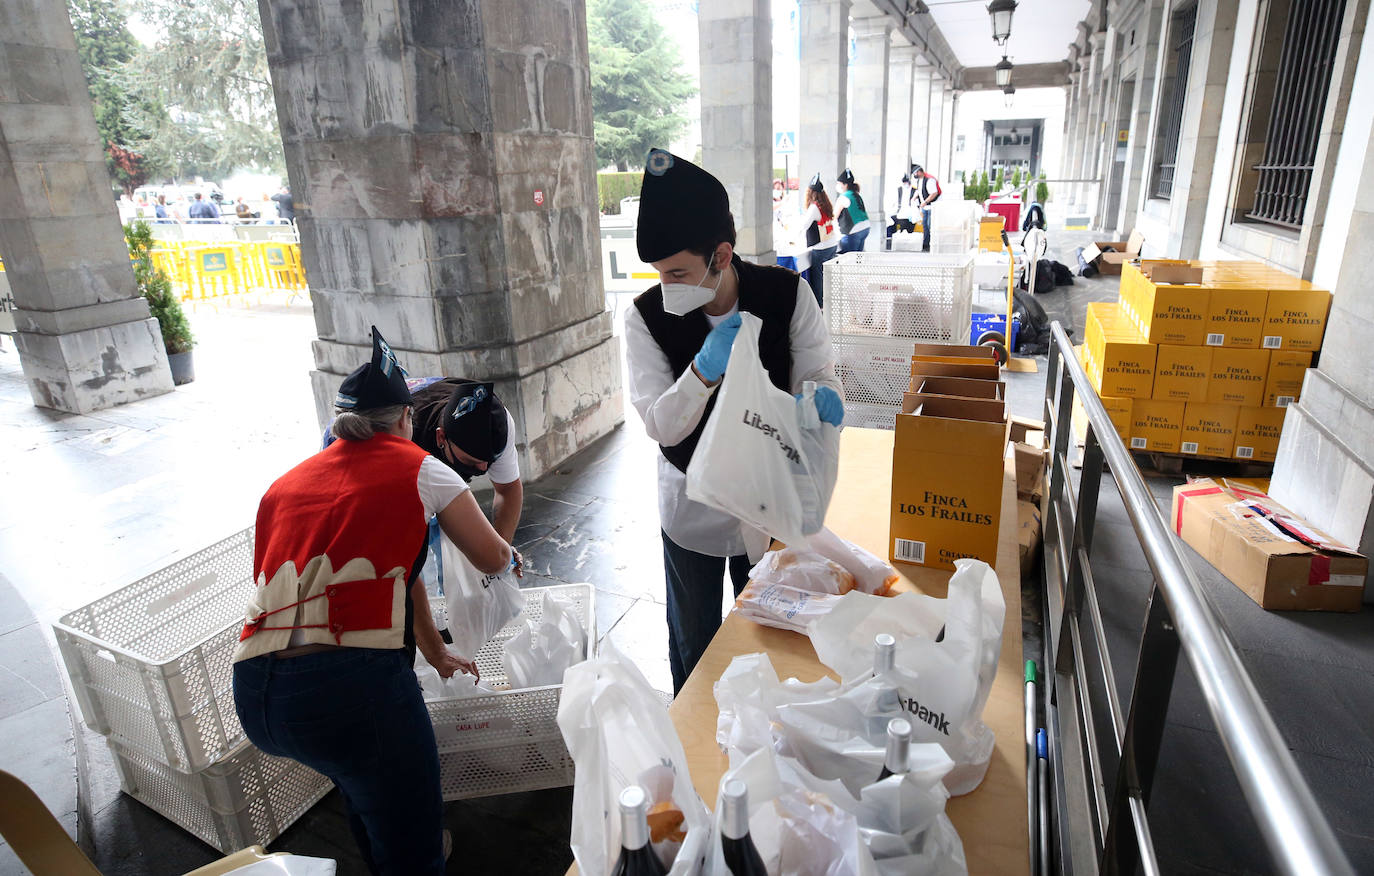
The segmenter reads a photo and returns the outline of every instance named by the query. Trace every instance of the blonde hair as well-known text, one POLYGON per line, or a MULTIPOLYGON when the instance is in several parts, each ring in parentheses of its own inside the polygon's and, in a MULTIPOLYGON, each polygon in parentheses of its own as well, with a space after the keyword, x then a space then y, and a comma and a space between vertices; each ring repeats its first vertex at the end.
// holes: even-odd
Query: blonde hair
POLYGON ((391 405, 362 411, 336 409, 336 417, 331 427, 331 432, 338 438, 353 441, 363 441, 369 439, 378 433, 386 432, 392 428, 403 414, 407 406, 403 405, 391 405))

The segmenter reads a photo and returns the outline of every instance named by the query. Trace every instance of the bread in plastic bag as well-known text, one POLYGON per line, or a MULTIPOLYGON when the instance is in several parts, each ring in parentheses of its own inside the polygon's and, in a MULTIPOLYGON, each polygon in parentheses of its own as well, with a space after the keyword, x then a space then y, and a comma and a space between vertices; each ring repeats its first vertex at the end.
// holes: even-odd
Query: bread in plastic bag
POLYGON ((896 569, 884 560, 861 547, 838 536, 827 528, 823 527, 818 531, 807 536, 806 548, 823 556, 842 567, 854 577, 854 589, 870 594, 885 595, 899 579, 896 569))
MULTIPOLYGON (((977 787, 985 774, 995 741, 991 729, 980 719, 996 674, 1006 607, 996 574, 987 564, 976 560, 957 560, 946 600, 911 593, 885 598, 854 592, 842 597, 833 608, 810 627, 809 634, 820 660, 840 675, 851 698, 868 695, 857 687, 871 680, 874 635, 887 632, 897 639, 895 666, 888 679, 896 693, 895 713, 912 721, 915 741, 941 743, 956 764, 945 781, 953 795, 965 794, 977 787)), ((878 734, 870 732, 868 741, 878 743, 878 734)), ((813 714, 815 720, 829 719, 813 714)))
POLYGON ((547 592, 542 595, 541 619, 537 623, 528 619, 504 645, 502 660, 508 683, 514 689, 562 684, 565 669, 587 658, 587 635, 584 627, 568 603, 547 592))
POLYGON ((754 528, 787 544, 800 545, 807 534, 817 532, 822 526, 838 472, 839 428, 825 423, 814 429, 803 429, 800 423, 797 399, 772 384, 760 360, 758 348, 761 320, 751 313, 741 313, 741 323, 711 416, 704 428, 686 472, 687 497, 731 515, 754 528))
POLYGON ((652 809, 664 812, 663 803, 683 814, 680 822, 669 812, 677 827, 652 845, 672 876, 700 876, 711 873, 712 826, 710 816, 693 786, 681 742, 662 699, 631 661, 605 643, 599 656, 571 666, 565 674, 557 721, 575 765, 572 827, 570 844, 582 874, 608 874, 618 854, 621 842, 617 797, 626 786, 639 783, 649 794, 652 809))

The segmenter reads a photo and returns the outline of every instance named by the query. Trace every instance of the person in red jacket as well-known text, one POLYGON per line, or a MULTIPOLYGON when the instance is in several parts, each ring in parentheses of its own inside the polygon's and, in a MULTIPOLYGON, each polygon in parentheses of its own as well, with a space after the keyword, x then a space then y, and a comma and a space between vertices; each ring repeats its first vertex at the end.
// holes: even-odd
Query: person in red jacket
POLYGON ((447 651, 434 624, 418 574, 425 555, 428 518, 437 513, 441 529, 480 571, 491 574, 519 567, 519 557, 491 526, 460 475, 412 441, 412 398, 396 356, 373 326, 373 358, 344 379, 336 397, 335 442, 277 479, 261 499, 256 520, 253 592, 233 660, 235 708, 248 739, 268 754, 295 759, 330 778, 342 792, 361 854, 373 874, 442 874, 445 856, 438 754, 432 727, 407 650, 415 645, 445 679, 460 670, 476 675, 476 667, 447 651))

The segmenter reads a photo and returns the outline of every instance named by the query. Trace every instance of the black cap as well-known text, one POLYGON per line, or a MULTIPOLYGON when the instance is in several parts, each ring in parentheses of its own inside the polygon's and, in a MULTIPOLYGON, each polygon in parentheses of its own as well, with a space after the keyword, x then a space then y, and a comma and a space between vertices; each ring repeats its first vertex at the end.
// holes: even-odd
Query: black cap
POLYGON ((819 171, 812 178, 808 186, 809 189, 819 192, 824 191, 824 188, 819 171))
POLYGON ((916 163, 912 163, 911 168, 911 173, 913 174, 917 173, 924 172, 922 166, 916 163))
POLYGON ((412 398, 405 379, 406 375, 393 352, 376 327, 372 325, 373 353, 371 361, 354 370, 340 385, 335 401, 336 408, 349 411, 364 411, 396 405, 411 405, 412 398))
POLYGON ((837 181, 847 185, 851 185, 855 182, 855 178, 852 172, 848 167, 838 176, 837 181))
POLYGON ((660 149, 652 149, 648 155, 641 189, 636 241, 639 259, 647 264, 660 261, 699 243, 720 229, 733 227, 727 192, 719 180, 695 164, 660 149))
POLYGON ((504 448, 508 439, 508 423, 506 410, 494 392, 494 384, 463 380, 454 389, 445 407, 442 423, 446 440, 453 442, 465 453, 487 463, 492 463, 504 448))
POLYGON ((904 173, 901 178, 902 183, 910 183, 910 174, 904 173))

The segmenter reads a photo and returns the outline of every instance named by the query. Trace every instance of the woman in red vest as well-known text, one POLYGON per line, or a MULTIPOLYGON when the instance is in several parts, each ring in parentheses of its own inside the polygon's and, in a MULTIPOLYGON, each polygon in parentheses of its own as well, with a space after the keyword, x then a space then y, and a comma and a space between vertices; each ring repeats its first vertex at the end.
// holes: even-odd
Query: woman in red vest
POLYGON ((429 518, 436 513, 442 530, 481 572, 492 574, 519 566, 519 556, 492 528, 460 475, 412 442, 412 400, 396 357, 373 326, 373 359, 347 377, 338 391, 333 431, 340 439, 280 477, 262 498, 257 515, 254 573, 256 585, 233 661, 236 710, 249 740, 269 754, 292 758, 328 776, 343 794, 359 849, 372 874, 442 874, 446 855, 437 749, 432 727, 407 651, 416 646, 444 678, 459 670, 476 674, 476 667, 448 652, 434 625, 418 573, 423 560, 429 518))

